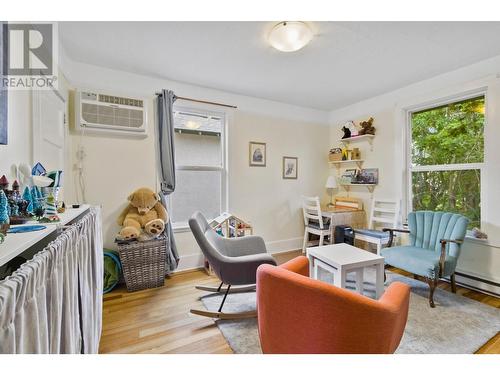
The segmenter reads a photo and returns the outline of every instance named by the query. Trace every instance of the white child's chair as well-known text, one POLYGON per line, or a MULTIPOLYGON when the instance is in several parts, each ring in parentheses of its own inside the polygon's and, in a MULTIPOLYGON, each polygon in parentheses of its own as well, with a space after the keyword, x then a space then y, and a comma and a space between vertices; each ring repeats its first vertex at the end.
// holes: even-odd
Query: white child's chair
POLYGON ((380 228, 387 227, 396 228, 397 226, 400 213, 400 205, 399 201, 386 199, 373 199, 369 225, 369 229, 355 229, 355 239, 375 244, 377 247, 377 254, 380 255, 380 252, 383 246, 389 242, 389 232, 383 232, 380 228))
POLYGON ((323 219, 321 210, 319 197, 308 197, 302 196, 303 204, 303 212, 305 228, 304 238, 302 251, 305 253, 309 238, 309 234, 314 234, 319 236, 319 246, 323 245, 325 237, 331 236, 331 221, 323 219))

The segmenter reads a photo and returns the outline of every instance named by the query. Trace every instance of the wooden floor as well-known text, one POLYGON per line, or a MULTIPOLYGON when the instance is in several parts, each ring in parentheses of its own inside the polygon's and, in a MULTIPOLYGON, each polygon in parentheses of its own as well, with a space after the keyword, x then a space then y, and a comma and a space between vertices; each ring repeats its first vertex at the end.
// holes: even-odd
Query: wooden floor
MULTIPOLYGON (((104 296, 103 317, 103 330, 100 346, 100 353, 232 353, 231 349, 212 319, 187 314, 190 308, 204 308, 199 298, 207 293, 193 289, 195 285, 217 285, 218 281, 201 270, 177 274, 166 280, 165 287, 150 290, 128 293, 123 286, 104 296)), ((458 286, 457 293, 465 297, 470 298, 500 309, 500 299, 458 286)), ((500 335, 499 333, 478 351, 478 353, 500 354, 500 335)), ((282 263, 300 254, 300 251, 276 255, 277 262, 282 263)), ((439 287, 446 290, 450 290, 450 286, 445 282, 440 282, 439 287)), ((405 271, 393 269, 391 270, 407 276, 405 271)))

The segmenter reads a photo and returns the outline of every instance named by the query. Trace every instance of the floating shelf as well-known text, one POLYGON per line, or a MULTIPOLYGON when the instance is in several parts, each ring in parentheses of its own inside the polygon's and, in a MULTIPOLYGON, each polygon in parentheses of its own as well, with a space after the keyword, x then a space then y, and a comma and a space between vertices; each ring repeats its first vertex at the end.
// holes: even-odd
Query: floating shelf
POLYGON ((341 165, 345 164, 356 163, 357 166, 360 170, 364 161, 365 160, 358 159, 360 160, 351 160, 333 161, 329 161, 329 165, 331 166, 335 165, 338 171, 340 169, 341 165))
POLYGON ((351 186, 363 186, 367 188, 370 193, 373 193, 374 189, 377 185, 378 184, 357 184, 352 183, 348 184, 338 184, 341 186, 347 191, 349 191, 351 186))
POLYGON ((374 135, 366 134, 368 135, 354 136, 349 138, 341 139, 340 138, 340 142, 348 146, 349 144, 363 141, 368 141, 370 145, 370 150, 373 151, 373 141, 374 135))

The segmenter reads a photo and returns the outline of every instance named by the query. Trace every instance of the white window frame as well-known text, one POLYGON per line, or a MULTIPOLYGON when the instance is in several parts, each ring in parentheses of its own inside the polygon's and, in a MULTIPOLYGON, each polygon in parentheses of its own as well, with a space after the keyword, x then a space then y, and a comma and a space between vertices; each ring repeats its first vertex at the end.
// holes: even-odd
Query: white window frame
POLYGON ((432 101, 406 108, 405 144, 404 151, 404 155, 406 167, 406 184, 405 195, 406 195, 404 211, 404 217, 407 218, 409 212, 413 211, 413 199, 412 172, 471 170, 479 170, 481 174, 480 197, 480 215, 481 227, 485 221, 486 194, 483 182, 486 168, 486 149, 483 150, 483 163, 466 163, 416 166, 412 166, 412 115, 413 113, 466 100, 484 96, 485 104, 485 110, 483 134, 483 138, 486 139, 487 116, 488 110, 488 103, 487 88, 483 88, 432 101))
MULTIPOLYGON (((204 171, 221 171, 221 202, 220 213, 227 211, 228 203, 228 194, 227 149, 227 137, 228 117, 226 111, 215 111, 206 109, 202 106, 183 106, 174 104, 173 112, 182 112, 196 115, 220 117, 222 121, 221 142, 221 166, 219 167, 206 165, 180 165, 176 164, 175 170, 204 171)), ((175 233, 191 231, 187 222, 178 222, 172 221, 172 227, 175 233)), ((169 194, 167 201, 167 207, 170 213, 172 211, 172 198, 169 194)), ((207 218, 209 221, 214 218, 207 218)))

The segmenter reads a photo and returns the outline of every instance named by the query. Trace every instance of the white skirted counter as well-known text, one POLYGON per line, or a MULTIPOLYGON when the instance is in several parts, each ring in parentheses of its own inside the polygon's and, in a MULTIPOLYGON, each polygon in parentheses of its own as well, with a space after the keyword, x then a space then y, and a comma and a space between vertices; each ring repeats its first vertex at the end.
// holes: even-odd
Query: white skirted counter
MULTIPOLYGON (((58 227, 66 225, 75 219, 86 211, 88 211, 90 207, 89 205, 83 205, 75 209, 69 208, 63 213, 57 215, 60 217, 60 222, 54 223, 43 223, 47 228, 39 231, 22 233, 8 234, 5 239, 4 243, 0 244, 0 267, 2 266, 31 247, 35 245, 51 234, 57 231, 58 227)), ((38 222, 33 221, 19 226, 34 225, 38 225, 38 222)))
POLYGON ((61 221, 56 224, 48 224, 46 229, 36 232, 8 234, 4 243, 0 245, 0 268, 7 268, 8 272, 0 282, 0 353, 13 354, 38 353, 97 353, 101 333, 102 315, 103 265, 102 231, 101 214, 99 207, 83 206, 77 209, 68 209, 65 213, 60 215, 61 221))

